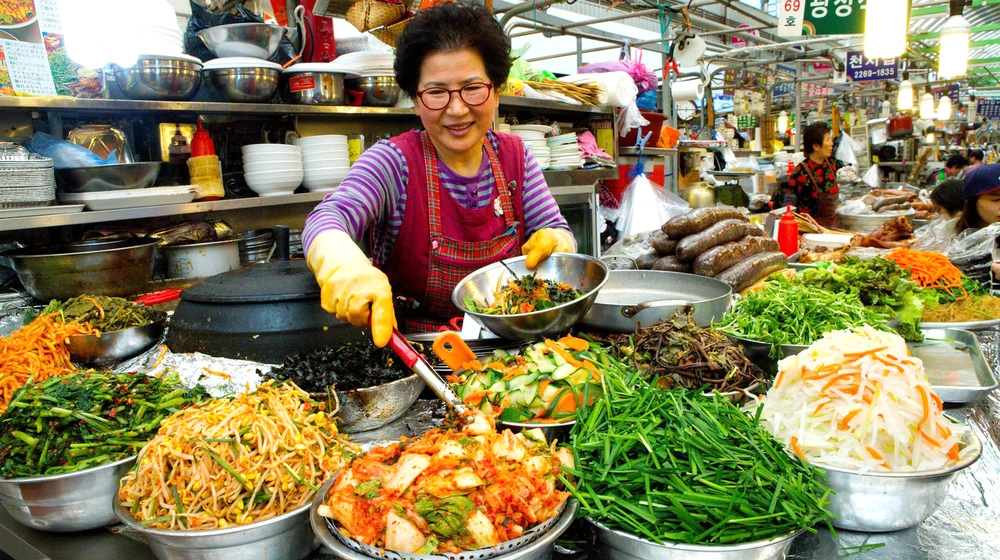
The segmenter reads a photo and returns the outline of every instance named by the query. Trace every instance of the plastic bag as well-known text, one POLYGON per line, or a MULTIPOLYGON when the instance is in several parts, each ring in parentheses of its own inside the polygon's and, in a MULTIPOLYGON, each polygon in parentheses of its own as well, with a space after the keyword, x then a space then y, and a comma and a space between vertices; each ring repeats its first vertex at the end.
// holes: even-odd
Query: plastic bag
POLYGON ((655 110, 657 104, 658 98, 656 91, 646 91, 638 96, 636 100, 637 106, 641 109, 650 111, 655 110))
POLYGON ((91 151, 68 141, 62 140, 43 132, 35 132, 26 145, 30 151, 53 160, 53 167, 57 169, 98 166, 117 163, 117 150, 113 150, 108 156, 107 160, 103 160, 91 151))
POLYGON ((636 102, 638 90, 630 77, 625 72, 608 72, 600 74, 576 74, 560 78, 559 81, 571 83, 597 83, 600 90, 599 99, 600 103, 616 107, 625 107, 636 102))
POLYGON ((881 184, 881 175, 877 165, 872 165, 862 178, 863 182, 873 189, 879 188, 881 184))
MULTIPOLYGON (((222 25, 242 23, 264 23, 263 19, 259 16, 239 3, 234 4, 238 14, 225 13, 216 14, 195 0, 189 0, 191 13, 184 35, 184 51, 188 54, 204 61, 208 61, 217 58, 213 52, 207 48, 197 34, 201 30, 222 25)), ((282 65, 298 56, 298 52, 287 36, 283 34, 278 49, 268 60, 282 65)))
POLYGON ((857 148, 858 144, 851 137, 846 134, 842 134, 840 144, 838 147, 835 155, 836 159, 846 164, 855 168, 859 168, 857 156, 857 148))
POLYGON ((1000 223, 995 223, 981 229, 968 229, 955 236, 944 252, 952 261, 975 258, 987 253, 992 253, 997 237, 1000 237, 1000 223))
POLYGON ((620 237, 628 236, 638 233, 656 229, 671 218, 685 214, 690 211, 690 205, 685 201, 675 194, 664 188, 651 182, 644 174, 639 174, 625 190, 620 207, 621 213, 616 227, 620 237))
POLYGON ((577 73, 586 74, 612 72, 620 71, 628 74, 637 87, 640 93, 648 91, 656 91, 658 84, 658 80, 655 74, 649 70, 640 60, 617 60, 588 64, 579 68, 577 73))
POLYGON ((958 218, 947 220, 943 218, 936 218, 924 225, 914 231, 913 235, 916 240, 911 247, 914 250, 932 252, 944 252, 955 237, 955 229, 958 218))

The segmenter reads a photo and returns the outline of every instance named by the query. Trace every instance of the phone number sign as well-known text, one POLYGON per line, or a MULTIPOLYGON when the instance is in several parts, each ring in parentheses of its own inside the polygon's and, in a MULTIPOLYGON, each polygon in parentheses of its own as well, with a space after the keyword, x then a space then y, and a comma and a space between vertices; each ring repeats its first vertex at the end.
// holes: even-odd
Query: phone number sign
POLYGON ((863 53, 853 51, 847 53, 846 68, 846 74, 849 79, 856 82, 867 81, 894 80, 898 78, 898 64, 897 59, 893 58, 879 59, 873 59, 864 57, 863 53))

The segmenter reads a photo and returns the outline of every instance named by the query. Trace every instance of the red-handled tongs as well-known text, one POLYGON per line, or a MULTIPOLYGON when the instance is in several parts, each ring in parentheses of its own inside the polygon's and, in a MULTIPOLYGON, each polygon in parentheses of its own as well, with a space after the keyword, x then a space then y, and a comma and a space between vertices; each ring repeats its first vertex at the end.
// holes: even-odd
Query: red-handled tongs
POLYGON ((469 409, 465 404, 451 388, 449 384, 442 380, 426 361, 410 344, 395 327, 388 345, 403 362, 409 368, 421 378, 442 401, 462 417, 469 409))
POLYGON ((135 303, 150 306, 171 301, 179 298, 182 290, 178 289, 169 289, 145 295, 140 297, 135 300, 135 303))

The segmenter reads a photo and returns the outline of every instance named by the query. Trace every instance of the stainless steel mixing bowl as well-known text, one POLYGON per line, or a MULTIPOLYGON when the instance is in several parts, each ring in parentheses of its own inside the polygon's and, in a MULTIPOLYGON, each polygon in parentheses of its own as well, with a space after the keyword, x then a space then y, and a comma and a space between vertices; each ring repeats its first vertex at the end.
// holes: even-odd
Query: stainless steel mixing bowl
POLYGON ((294 66, 283 72, 287 79, 287 88, 289 101, 296 104, 313 105, 323 105, 338 106, 344 104, 345 91, 344 82, 344 74, 336 72, 311 71, 295 71, 294 66))
POLYGON ((931 516, 942 504, 947 495, 950 481, 962 470, 970 466, 978 460, 982 452, 982 443, 970 429, 965 442, 968 453, 960 462, 954 465, 930 471, 889 473, 869 473, 863 474, 843 469, 813 463, 825 472, 828 487, 836 493, 830 497, 830 505, 827 509, 834 515, 831 521, 835 527, 849 530, 867 532, 889 532, 915 527, 931 516))
POLYGON ((151 529, 135 521, 127 510, 122 508, 115 499, 114 512, 120 521, 141 535, 156 557, 162 560, 296 560, 306 557, 320 544, 310 527, 310 503, 292 511, 270 519, 221 529, 201 530, 171 530, 151 529))
POLYGON ((262 23, 240 23, 215 26, 199 31, 197 35, 208 48, 218 57, 247 57, 263 59, 268 59, 278 48, 284 29, 280 26, 262 23))
POLYGON ((143 292, 151 278, 159 238, 132 238, 95 240, 32 248, 21 248, 4 253, 27 291, 34 298, 43 301, 54 299, 66 299, 85 294, 125 297, 143 292))
POLYGON ((314 400, 327 403, 327 411, 339 409, 336 414, 338 418, 337 425, 341 433, 356 433, 378 429, 403 416, 415 402, 426 385, 418 375, 414 374, 392 382, 365 388, 340 391, 335 391, 336 400, 331 399, 325 393, 309 393, 314 400))
POLYGON ((638 537, 632 534, 609 528, 587 516, 586 520, 593 526, 597 539, 597 547, 603 559, 611 560, 782 560, 796 537, 804 531, 798 531, 776 539, 729 545, 694 545, 675 543, 662 545, 638 537))
POLYGON ((100 335, 75 335, 67 337, 66 344, 71 360, 76 363, 87 364, 109 364, 119 362, 137 355, 152 347, 160 338, 166 327, 166 313, 154 310, 151 323, 144 325, 116 331, 101 332, 100 335))
POLYGON ((188 101, 198 92, 201 81, 201 63, 195 59, 187 57, 176 57, 153 55, 141 55, 134 66, 125 69, 115 64, 113 70, 116 81, 129 98, 136 100, 167 101, 188 101))
POLYGON ((255 103, 266 103, 272 100, 278 88, 281 70, 261 67, 242 67, 240 68, 226 68, 204 69, 203 73, 211 88, 230 102, 255 103))
POLYGON ((158 176, 161 166, 161 162, 138 162, 58 169, 54 171, 60 190, 66 193, 100 192, 130 189, 139 189, 146 188, 152 185, 158 176))
POLYGON ((453 303, 471 316, 484 327, 501 337, 513 340, 531 340, 541 336, 566 332, 587 313, 593 304, 601 287, 608 281, 608 270, 605 264, 598 259, 586 255, 565 253, 555 253, 545 260, 533 272, 525 266, 525 256, 509 259, 489 265, 474 272, 458 283, 452 294, 453 303), (504 264, 519 276, 533 273, 542 279, 569 284, 585 295, 580 298, 548 309, 515 315, 492 315, 470 311, 465 304, 465 297, 471 297, 482 304, 494 301, 495 291, 513 277, 504 264))
POLYGON ((112 504, 118 490, 118 483, 135 462, 135 456, 118 461, 68 474, 26 478, 0 479, 0 503, 19 523, 37 530, 53 532, 75 532, 103 527, 115 522, 116 518, 112 504))
POLYGON ((358 91, 362 92, 363 96, 362 101, 362 106, 387 107, 391 107, 395 106, 399 99, 401 90, 396 81, 394 76, 379 76, 375 77, 370 77, 345 80, 345 86, 347 90, 358 91))

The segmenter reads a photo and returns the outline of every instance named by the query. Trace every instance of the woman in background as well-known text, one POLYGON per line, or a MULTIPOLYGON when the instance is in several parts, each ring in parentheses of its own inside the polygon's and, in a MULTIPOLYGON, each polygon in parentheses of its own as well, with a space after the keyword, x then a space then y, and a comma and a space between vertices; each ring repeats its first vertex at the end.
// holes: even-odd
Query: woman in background
POLYGON ((799 211, 811 214, 822 226, 830 226, 834 223, 839 191, 836 180, 836 165, 832 156, 833 144, 829 127, 825 123, 820 122, 807 125, 803 134, 803 145, 806 158, 796 166, 789 178, 789 184, 784 201, 784 205, 795 205, 799 211))

